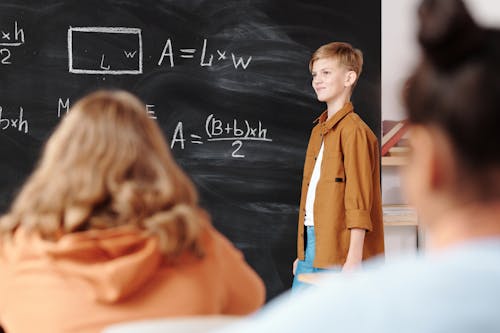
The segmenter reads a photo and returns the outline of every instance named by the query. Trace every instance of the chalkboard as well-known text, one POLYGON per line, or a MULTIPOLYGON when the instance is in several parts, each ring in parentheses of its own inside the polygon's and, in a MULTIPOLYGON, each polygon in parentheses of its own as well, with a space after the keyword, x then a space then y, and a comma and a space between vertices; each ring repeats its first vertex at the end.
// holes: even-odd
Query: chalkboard
POLYGON ((365 60, 364 71, 353 96, 354 108, 378 135, 380 128, 380 1, 349 0, 176 0, 102 0, 73 1, 3 0, 0 5, 0 212, 5 212, 16 192, 34 166, 44 142, 70 106, 80 97, 98 88, 122 88, 137 94, 148 106, 148 114, 159 122, 178 162, 191 176, 200 193, 201 203, 212 215, 214 225, 243 251, 247 260, 265 281, 269 299, 291 286, 291 264, 295 257, 297 217, 303 164, 307 142, 314 120, 325 107, 317 102, 310 84, 308 61, 312 52, 321 45, 334 40, 350 42, 364 51, 365 60))

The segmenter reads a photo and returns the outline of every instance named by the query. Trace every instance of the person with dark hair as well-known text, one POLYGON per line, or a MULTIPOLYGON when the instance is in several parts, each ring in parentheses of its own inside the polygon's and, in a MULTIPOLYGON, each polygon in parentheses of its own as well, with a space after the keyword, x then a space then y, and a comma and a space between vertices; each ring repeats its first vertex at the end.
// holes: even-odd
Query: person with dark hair
POLYGON ((424 256, 383 264, 372 263, 373 267, 355 275, 347 277, 342 275, 325 279, 317 286, 297 295, 288 295, 276 301, 266 310, 238 326, 228 327, 224 332, 252 333, 257 332, 419 332, 500 332, 500 264, 500 150, 497 145, 500 141, 500 42, 500 30, 487 29, 475 24, 461 0, 423 0, 419 8, 420 29, 418 36, 423 52, 421 61, 403 89, 403 95, 411 126, 411 160, 404 176, 407 196, 416 207, 429 240, 428 252, 424 256))

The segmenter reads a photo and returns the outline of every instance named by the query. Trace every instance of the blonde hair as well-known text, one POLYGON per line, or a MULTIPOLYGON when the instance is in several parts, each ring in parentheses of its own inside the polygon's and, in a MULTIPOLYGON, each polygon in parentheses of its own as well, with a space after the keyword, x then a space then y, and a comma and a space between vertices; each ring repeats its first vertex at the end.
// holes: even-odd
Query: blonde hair
POLYGON ((314 62, 320 59, 329 58, 333 58, 337 59, 340 65, 344 67, 349 71, 354 71, 357 76, 356 80, 352 86, 351 91, 355 86, 360 76, 362 71, 363 61, 363 55, 361 50, 354 48, 351 44, 344 42, 331 42, 320 47, 313 53, 309 62, 309 69, 311 72, 314 62))
POLYGON ((174 161, 157 123, 148 117, 144 104, 131 94, 121 91, 100 91, 89 95, 75 104, 47 142, 38 165, 21 190, 8 213, 0 219, 0 232, 11 235, 19 226, 40 232, 46 239, 58 239, 62 234, 92 229, 105 229, 125 225, 130 225, 158 235, 164 256, 173 257, 188 249, 201 253, 197 239, 201 228, 200 209, 197 204, 197 194, 191 181, 174 161))

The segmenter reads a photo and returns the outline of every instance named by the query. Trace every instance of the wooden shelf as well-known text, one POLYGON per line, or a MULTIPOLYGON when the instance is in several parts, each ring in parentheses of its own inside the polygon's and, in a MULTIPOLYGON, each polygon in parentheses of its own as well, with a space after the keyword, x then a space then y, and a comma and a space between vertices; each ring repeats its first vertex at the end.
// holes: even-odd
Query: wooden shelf
POLYGON ((418 226, 418 218, 416 210, 408 205, 404 204, 393 204, 387 205, 383 205, 383 220, 385 226, 418 226))
POLYGON ((408 164, 408 157, 404 156, 383 156, 382 159, 382 166, 403 166, 408 164))
POLYGON ((393 221, 387 222, 389 221, 384 221, 384 226, 418 226, 418 223, 415 221, 393 221))

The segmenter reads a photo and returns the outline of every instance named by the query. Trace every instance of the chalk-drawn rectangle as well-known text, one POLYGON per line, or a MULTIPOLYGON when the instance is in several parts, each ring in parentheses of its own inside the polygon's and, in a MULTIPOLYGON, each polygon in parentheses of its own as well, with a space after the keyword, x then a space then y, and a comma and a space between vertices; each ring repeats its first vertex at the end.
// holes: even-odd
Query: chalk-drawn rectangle
POLYGON ((142 74, 143 70, 143 51, 141 29, 137 28, 115 27, 70 27, 68 30, 68 64, 69 72, 79 74, 110 74, 114 75, 131 74, 142 74))

